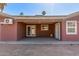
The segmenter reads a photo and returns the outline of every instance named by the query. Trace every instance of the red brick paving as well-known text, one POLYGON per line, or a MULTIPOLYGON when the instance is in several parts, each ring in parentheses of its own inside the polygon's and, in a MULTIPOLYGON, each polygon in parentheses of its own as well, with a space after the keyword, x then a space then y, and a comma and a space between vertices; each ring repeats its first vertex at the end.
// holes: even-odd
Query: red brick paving
POLYGON ((79 45, 19 45, 13 44, 15 45, 11 44, 13 45, 9 44, 10 45, 6 44, 8 45, 2 44, 0 44, 0 55, 3 56, 70 56, 68 55, 73 56, 79 55, 79 45))

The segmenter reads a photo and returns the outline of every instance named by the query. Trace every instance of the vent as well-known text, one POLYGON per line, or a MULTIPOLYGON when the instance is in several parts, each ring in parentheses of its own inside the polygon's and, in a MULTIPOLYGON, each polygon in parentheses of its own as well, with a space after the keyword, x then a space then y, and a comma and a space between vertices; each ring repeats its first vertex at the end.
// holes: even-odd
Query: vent
POLYGON ((13 19, 9 18, 5 18, 3 22, 0 22, 0 24, 13 24, 13 19))

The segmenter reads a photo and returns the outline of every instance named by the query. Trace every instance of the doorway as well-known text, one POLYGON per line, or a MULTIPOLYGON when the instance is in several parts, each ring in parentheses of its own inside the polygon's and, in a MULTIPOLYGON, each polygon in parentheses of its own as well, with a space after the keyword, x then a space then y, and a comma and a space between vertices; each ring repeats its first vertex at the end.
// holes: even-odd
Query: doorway
POLYGON ((29 37, 35 37, 36 35, 36 26, 34 25, 27 25, 26 28, 26 36, 29 37))

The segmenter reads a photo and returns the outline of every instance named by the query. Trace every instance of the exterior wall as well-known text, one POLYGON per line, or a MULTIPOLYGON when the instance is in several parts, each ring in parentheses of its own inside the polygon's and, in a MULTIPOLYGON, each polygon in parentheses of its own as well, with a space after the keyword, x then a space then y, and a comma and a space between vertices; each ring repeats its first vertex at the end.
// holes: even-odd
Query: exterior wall
POLYGON ((26 35, 26 24, 24 23, 19 22, 21 23, 17 23, 17 38, 18 40, 23 39, 26 35))
MULTIPOLYGON (((27 25, 25 23, 22 23, 23 20, 21 20, 21 22, 16 22, 16 21, 14 21, 14 24, 4 24, 2 25, 0 24, 0 40, 2 40, 3 41, 4 40, 4 41, 15 41, 15 40, 20 40, 20 39, 23 39, 24 37, 26 37, 26 26, 31 24, 31 23, 29 24, 29 22, 28 23, 26 21, 27 25)), ((62 40, 70 40, 70 41, 79 40, 79 15, 62 20, 62 22, 61 22, 61 30, 60 31, 61 32, 60 35, 62 40), (76 35, 66 35, 66 22, 67 20, 77 20, 77 34, 76 35)), ((48 23, 49 24, 49 30, 48 31, 41 31, 41 23, 38 24, 37 23, 33 25, 36 25, 36 35, 37 37, 50 37, 51 34, 53 34, 53 37, 55 37, 55 24, 56 22, 55 19, 53 21, 55 21, 55 22, 50 23, 52 21, 50 20, 50 22, 48 23), (49 23, 50 23, 50 24, 49 23)), ((2 19, 4 19, 6 17, 0 16, 0 22, 3 21, 2 19)), ((46 20, 42 20, 44 23, 46 20)), ((38 20, 35 20, 37 22, 38 20)), ((25 20, 24 21, 25 22, 25 20)), ((40 19, 41 20, 41 19, 40 19)), ((48 21, 47 21, 48 22, 48 21)))
MULTIPOLYGON (((14 22, 14 24, 0 24, 0 40, 3 41, 13 41, 17 40, 17 23, 14 22)), ((2 19, 6 18, 4 16, 0 16, 0 22, 5 21, 2 19)))
POLYGON ((16 31, 17 27, 16 28, 17 24, 15 23, 13 24, 11 24, 7 25, 9 24, 0 25, 0 28, 1 32, 0 30, 1 38, 2 42, 3 40, 6 41, 13 41, 17 40, 17 29, 16 31))
POLYGON ((79 15, 71 18, 69 18, 67 19, 62 21, 62 40, 71 40, 69 41, 79 40, 79 15), (77 20, 77 35, 66 35, 66 21, 69 20, 77 20))
POLYGON ((62 40, 62 29, 63 31, 62 26, 62 22, 60 22, 60 40, 62 40))
POLYGON ((1 24, 0 26, 0 41, 1 39, 1 24))
POLYGON ((19 40, 24 38, 26 33, 26 27, 24 26, 27 26, 23 23, 15 23, 13 24, 8 24, 0 25, 0 40, 3 41, 14 41, 19 40))
POLYGON ((55 23, 52 24, 49 24, 49 30, 47 31, 41 31, 41 24, 37 25, 36 26, 36 33, 37 37, 50 37, 50 36, 52 33, 54 38, 55 28, 55 23))

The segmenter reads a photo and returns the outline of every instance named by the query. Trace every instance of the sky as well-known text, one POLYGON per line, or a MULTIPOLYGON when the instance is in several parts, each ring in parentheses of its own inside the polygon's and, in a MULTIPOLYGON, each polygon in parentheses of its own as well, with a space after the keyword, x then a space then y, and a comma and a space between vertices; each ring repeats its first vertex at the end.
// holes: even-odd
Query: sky
POLYGON ((6 7, 5 5, 4 12, 5 13, 12 15, 19 15, 22 11, 24 14, 25 15, 41 15, 42 11, 46 11, 46 15, 67 15, 72 13, 75 12, 79 11, 79 3, 8 3, 6 7))

